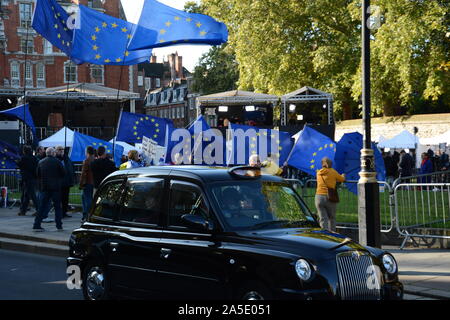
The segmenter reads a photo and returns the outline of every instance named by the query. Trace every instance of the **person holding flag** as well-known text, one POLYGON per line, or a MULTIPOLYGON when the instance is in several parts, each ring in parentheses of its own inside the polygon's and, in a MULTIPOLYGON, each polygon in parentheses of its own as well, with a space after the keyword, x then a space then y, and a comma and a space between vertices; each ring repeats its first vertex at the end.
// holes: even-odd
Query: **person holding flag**
POLYGON ((336 208, 338 199, 332 199, 331 196, 334 192, 329 190, 336 190, 337 182, 345 182, 345 174, 340 175, 336 170, 332 168, 332 159, 325 157, 321 160, 322 168, 316 172, 317 186, 315 200, 316 207, 319 217, 320 226, 324 229, 335 232, 336 230, 336 208))

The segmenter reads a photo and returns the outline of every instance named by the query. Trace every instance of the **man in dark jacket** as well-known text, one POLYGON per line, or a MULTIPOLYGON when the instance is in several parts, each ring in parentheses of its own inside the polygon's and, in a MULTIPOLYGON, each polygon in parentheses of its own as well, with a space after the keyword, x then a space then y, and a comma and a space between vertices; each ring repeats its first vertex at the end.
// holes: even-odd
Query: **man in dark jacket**
POLYGON ((55 220, 58 231, 62 231, 61 189, 65 174, 65 170, 61 162, 55 156, 56 154, 54 148, 48 148, 46 151, 46 157, 39 162, 37 169, 37 175, 40 193, 39 194, 40 203, 39 210, 34 222, 33 231, 45 231, 41 226, 42 219, 46 216, 50 208, 50 202, 52 200, 55 211, 55 220))
POLYGON ((63 218, 70 218, 71 216, 67 214, 69 206, 69 198, 70 190, 74 185, 74 174, 75 170, 72 162, 65 153, 65 150, 63 146, 56 146, 56 158, 61 161, 65 169, 65 174, 62 185, 61 193, 62 215, 63 218))
POLYGON ((117 170, 117 169, 113 161, 108 158, 107 156, 105 147, 100 146, 97 151, 98 158, 91 163, 91 167, 93 175, 94 183, 94 195, 100 184, 108 175, 117 170))
POLYGON ((32 153, 32 148, 26 144, 23 149, 23 155, 17 164, 20 170, 21 176, 21 184, 22 190, 20 210, 18 214, 20 216, 25 215, 29 205, 29 201, 32 200, 37 211, 39 207, 37 197, 36 183, 37 181, 36 171, 38 164, 38 160, 32 153))
POLYGON ((400 177, 403 177, 412 176, 412 170, 414 166, 414 162, 413 159, 410 154, 405 152, 403 149, 400 153, 400 161, 398 166, 399 168, 400 177))
POLYGON ((386 172, 386 181, 390 184, 392 184, 394 182, 397 172, 397 165, 394 161, 390 153, 391 152, 384 152, 383 154, 383 158, 385 166, 386 172))

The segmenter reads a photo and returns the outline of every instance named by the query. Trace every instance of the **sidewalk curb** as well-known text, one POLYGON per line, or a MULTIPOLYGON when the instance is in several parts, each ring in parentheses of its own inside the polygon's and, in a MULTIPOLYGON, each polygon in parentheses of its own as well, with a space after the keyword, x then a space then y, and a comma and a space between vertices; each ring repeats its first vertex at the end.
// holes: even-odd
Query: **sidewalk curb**
POLYGON ((445 296, 441 296, 433 294, 425 293, 427 292, 409 290, 405 289, 404 292, 405 294, 409 294, 417 296, 419 296, 436 299, 441 300, 450 300, 450 298, 445 296))
POLYGON ((24 240, 22 239, 6 238, 0 237, 0 249, 25 252, 38 254, 50 256, 64 257, 68 257, 69 251, 69 246, 35 241, 24 240))

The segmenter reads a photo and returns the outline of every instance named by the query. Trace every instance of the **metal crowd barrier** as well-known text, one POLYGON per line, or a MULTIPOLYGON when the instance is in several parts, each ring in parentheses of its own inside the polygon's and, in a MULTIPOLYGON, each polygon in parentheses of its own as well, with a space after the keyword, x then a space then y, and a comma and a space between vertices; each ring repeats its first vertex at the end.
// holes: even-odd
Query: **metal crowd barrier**
MULTIPOLYGON (((10 208, 20 202, 22 189, 21 186, 21 179, 20 170, 16 169, 0 169, 0 187, 7 187, 8 195, 8 202, 10 208)), ((78 188, 81 172, 77 171, 75 173, 75 185, 71 189, 69 196, 69 204, 73 206, 81 206, 81 190, 78 188)))
MULTIPOLYGON (((339 227, 349 229, 357 229, 358 219, 358 196, 349 190, 346 184, 342 183, 337 185, 337 188, 340 200, 337 206, 336 220, 339 227)), ((394 229, 394 204, 391 185, 383 181, 378 182, 380 189, 380 206, 381 232, 388 233, 394 229)), ((312 212, 316 212, 315 199, 317 180, 311 179, 304 182, 297 179, 285 179, 291 182, 312 212)), ((348 180, 347 184, 356 184, 359 182, 355 180, 348 180)))
POLYGON ((417 245, 413 238, 421 238, 427 245, 431 245, 436 239, 450 239, 450 183, 401 183, 396 185, 394 190, 395 206, 395 216, 396 228, 399 234, 405 238, 400 248, 403 248, 408 240, 412 240, 415 245, 417 245), (430 239, 430 244, 426 241, 430 239))
POLYGON ((400 184, 411 183, 450 183, 450 170, 445 170, 447 171, 437 171, 432 173, 426 174, 419 174, 411 176, 401 177, 397 178, 393 183, 392 185, 392 189, 395 189, 396 186, 400 184))

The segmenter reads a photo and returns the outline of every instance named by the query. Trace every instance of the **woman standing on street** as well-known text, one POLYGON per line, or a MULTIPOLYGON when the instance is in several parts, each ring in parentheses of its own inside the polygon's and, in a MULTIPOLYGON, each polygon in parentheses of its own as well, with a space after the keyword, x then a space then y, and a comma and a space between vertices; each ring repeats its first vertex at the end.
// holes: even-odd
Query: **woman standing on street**
POLYGON ((87 217, 92 201, 93 195, 94 182, 93 175, 91 167, 91 162, 95 160, 94 153, 95 155, 95 149, 91 146, 86 147, 86 158, 83 162, 81 175, 80 180, 80 189, 83 189, 82 196, 83 217, 83 221, 85 221, 87 217))
POLYGON ((317 187, 315 199, 315 204, 319 215, 320 225, 322 228, 332 231, 336 231, 336 208, 338 200, 330 198, 333 193, 328 190, 332 189, 336 190, 336 186, 337 182, 345 182, 345 174, 340 175, 337 171, 332 168, 332 162, 329 158, 325 157, 322 160, 322 169, 318 171, 316 175, 317 179, 317 187))

